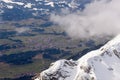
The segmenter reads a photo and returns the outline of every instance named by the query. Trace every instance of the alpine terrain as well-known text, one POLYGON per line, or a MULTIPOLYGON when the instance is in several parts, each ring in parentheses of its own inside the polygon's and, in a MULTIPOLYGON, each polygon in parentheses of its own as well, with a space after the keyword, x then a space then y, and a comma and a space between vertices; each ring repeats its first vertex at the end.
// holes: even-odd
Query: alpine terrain
POLYGON ((40 73, 35 80, 120 80, 120 75, 119 77, 120 71, 120 35, 117 36, 117 37, 110 41, 105 45, 99 49, 97 50, 92 51, 88 53, 76 61, 70 60, 60 60, 55 62, 51 64, 50 68, 40 73))
POLYGON ((61 9, 65 9, 66 8, 71 10, 72 11, 78 10, 84 8, 84 5, 91 2, 91 0, 0 0, 0 16, 2 19, 3 20, 11 21, 12 20, 18 20, 16 21, 30 18, 44 19, 52 13, 60 13, 61 11, 61 9))

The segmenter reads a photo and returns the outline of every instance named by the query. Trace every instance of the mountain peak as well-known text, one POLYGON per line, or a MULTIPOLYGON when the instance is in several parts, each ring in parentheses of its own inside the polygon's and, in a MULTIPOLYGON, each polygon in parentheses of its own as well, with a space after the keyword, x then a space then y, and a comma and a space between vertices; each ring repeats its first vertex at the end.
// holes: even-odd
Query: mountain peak
POLYGON ((97 50, 92 51, 88 53, 82 57, 78 60, 77 61, 69 60, 59 60, 54 63, 53 62, 49 69, 46 70, 40 73, 40 75, 34 80, 120 80, 119 73, 120 75, 120 35, 117 36, 117 37, 110 41, 105 45, 99 49, 97 50))

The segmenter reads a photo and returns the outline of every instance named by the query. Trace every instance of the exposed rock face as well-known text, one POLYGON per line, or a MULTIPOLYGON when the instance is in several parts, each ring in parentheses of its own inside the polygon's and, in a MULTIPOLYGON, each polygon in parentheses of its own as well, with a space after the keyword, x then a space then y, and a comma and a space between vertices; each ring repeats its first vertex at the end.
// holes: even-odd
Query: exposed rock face
POLYGON ((77 61, 67 60, 62 60, 56 61, 56 62, 51 64, 50 68, 40 73, 40 75, 34 80, 120 80, 120 75, 119 77, 120 71, 120 35, 118 36, 112 40, 110 41, 104 46, 97 50, 93 51, 92 51, 88 53, 84 56, 78 60, 77 61))

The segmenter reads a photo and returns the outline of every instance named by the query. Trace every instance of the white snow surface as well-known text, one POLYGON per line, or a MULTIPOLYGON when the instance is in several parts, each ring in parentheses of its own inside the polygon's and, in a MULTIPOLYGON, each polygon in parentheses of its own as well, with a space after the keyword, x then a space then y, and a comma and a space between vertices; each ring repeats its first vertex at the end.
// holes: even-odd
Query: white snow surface
POLYGON ((23 7, 26 8, 32 8, 32 5, 34 4, 28 3, 23 7))
POLYGON ((0 0, 6 3, 11 3, 20 5, 24 5, 24 3, 20 2, 15 2, 11 0, 0 0))
POLYGON ((76 61, 70 60, 59 60, 54 63, 51 64, 50 68, 40 73, 40 75, 34 80, 120 80, 120 75, 119 77, 120 73, 120 35, 118 35, 118 36, 114 38, 114 39, 110 41, 105 45, 99 49, 97 50, 92 51, 88 53, 76 61))
POLYGON ((49 2, 47 3, 45 4, 47 5, 51 5, 49 6, 54 7, 54 2, 49 2))

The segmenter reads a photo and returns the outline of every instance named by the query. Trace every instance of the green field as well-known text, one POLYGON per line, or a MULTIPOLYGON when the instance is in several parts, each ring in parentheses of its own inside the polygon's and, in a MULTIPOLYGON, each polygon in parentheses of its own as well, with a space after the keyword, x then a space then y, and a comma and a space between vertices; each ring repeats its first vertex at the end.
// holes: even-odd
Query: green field
POLYGON ((33 74, 38 73, 47 68, 50 64, 50 63, 60 59, 69 59, 74 57, 78 55, 78 57, 82 57, 79 54, 86 49, 90 50, 95 48, 97 46, 99 47, 107 42, 111 37, 107 37, 103 39, 103 37, 93 37, 90 39, 75 39, 77 40, 72 39, 68 36, 66 34, 61 28, 57 26, 53 26, 49 25, 45 26, 43 25, 47 22, 46 21, 34 19, 27 19, 29 20, 17 21, 5 22, 0 24, 0 78, 12 78, 17 77, 21 75, 28 74, 33 74), (22 27, 23 29, 27 29, 24 31, 24 30, 22 31, 22 27), (52 50, 54 50, 57 52, 53 53, 54 51, 52 50), (23 32, 17 31, 19 30, 20 30, 23 32))

